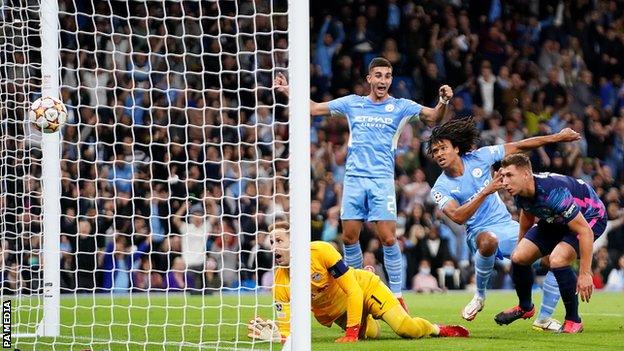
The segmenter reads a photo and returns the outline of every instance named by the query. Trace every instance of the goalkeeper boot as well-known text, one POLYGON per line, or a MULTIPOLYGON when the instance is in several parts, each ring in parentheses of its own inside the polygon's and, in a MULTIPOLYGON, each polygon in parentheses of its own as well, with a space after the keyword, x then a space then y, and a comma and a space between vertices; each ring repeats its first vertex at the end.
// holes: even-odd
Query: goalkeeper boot
POLYGON ((506 325, 511 323, 520 318, 525 319, 531 318, 535 313, 535 309, 534 304, 529 311, 524 311, 520 306, 516 306, 499 313, 494 318, 497 324, 502 325, 506 325))
POLYGON ((550 317, 546 317, 548 318, 540 319, 542 320, 538 319, 532 324, 532 329, 539 331, 556 332, 560 330, 562 326, 560 322, 557 320, 550 317))
POLYGON ((439 330, 438 337, 469 337, 470 333, 468 329, 460 325, 438 325, 439 330))
POLYGON ((471 321, 475 319, 477 314, 483 309, 484 305, 484 299, 476 294, 471 301, 466 305, 462 312, 462 318, 468 321, 471 321))
POLYGON ((583 330, 583 324, 580 322, 576 322, 569 320, 565 320, 563 325, 559 331, 561 333, 571 333, 569 334, 581 333, 583 330))

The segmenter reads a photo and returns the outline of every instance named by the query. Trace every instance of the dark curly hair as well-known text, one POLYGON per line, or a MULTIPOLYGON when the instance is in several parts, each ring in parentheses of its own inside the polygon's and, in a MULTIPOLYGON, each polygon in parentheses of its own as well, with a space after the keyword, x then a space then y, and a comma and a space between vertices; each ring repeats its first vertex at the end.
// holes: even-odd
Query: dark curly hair
POLYGON ((479 132, 472 117, 466 117, 468 118, 457 119, 453 119, 442 124, 434 128, 428 142, 427 152, 430 156, 432 153, 432 146, 437 143, 448 139, 453 147, 458 147, 460 156, 461 156, 470 151, 476 146, 479 140, 479 132))

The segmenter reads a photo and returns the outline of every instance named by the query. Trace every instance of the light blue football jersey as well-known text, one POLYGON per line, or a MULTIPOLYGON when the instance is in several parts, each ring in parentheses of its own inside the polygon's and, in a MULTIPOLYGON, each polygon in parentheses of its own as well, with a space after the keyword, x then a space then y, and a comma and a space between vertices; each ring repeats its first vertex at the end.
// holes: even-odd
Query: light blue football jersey
MULTIPOLYGON (((440 210, 453 198, 460 206, 468 202, 472 199, 491 182, 491 166, 505 157, 504 144, 483 147, 468 153, 461 157, 464 167, 464 173, 460 176, 455 178, 447 176, 444 172, 437 178, 431 193, 440 210)), ((488 196, 473 215, 466 223, 467 232, 469 236, 473 235, 488 227, 511 222, 512 218, 497 192, 488 196)))
POLYGON ((400 134, 404 126, 411 120, 417 120, 422 109, 421 105, 410 100, 390 97, 379 103, 373 103, 367 96, 349 95, 329 102, 329 108, 332 116, 343 116, 347 118, 350 130, 346 168, 346 176, 353 176, 375 178, 394 178, 394 168, 395 152, 400 134))

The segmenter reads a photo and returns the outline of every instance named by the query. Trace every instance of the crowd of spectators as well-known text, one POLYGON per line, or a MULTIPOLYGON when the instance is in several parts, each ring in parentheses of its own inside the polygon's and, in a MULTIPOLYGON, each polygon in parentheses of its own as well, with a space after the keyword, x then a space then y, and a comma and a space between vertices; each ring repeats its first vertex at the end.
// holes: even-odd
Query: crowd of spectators
MULTIPOLYGON (((84 2, 60 0, 61 92, 71 116, 63 131, 62 154, 61 282, 64 291, 137 291, 158 290, 204 292, 271 285, 272 256, 266 230, 272 219, 288 215, 288 177, 288 112, 271 87, 273 74, 288 67, 287 15, 284 1, 192 2, 96 2, 94 7, 84 2)), ((394 79, 390 93, 432 106, 437 98, 437 88, 446 82, 455 89, 450 118, 473 116, 481 132, 481 145, 504 143, 571 127, 583 136, 578 142, 544 148, 532 153, 534 169, 572 175, 591 183, 608 207, 610 226, 595 250, 595 285, 617 290, 624 290, 624 228, 622 222, 624 195, 624 7, 623 1, 476 1, 353 0, 332 2, 311 9, 311 97, 324 102, 350 93, 367 95, 366 66, 373 57, 382 56, 393 62, 394 79)), ((474 278, 463 227, 450 222, 435 206, 429 192, 440 170, 424 151, 430 128, 415 122, 401 133, 395 162, 399 237, 405 260, 405 288, 425 292, 472 287, 474 278)), ((40 260, 40 151, 28 145, 22 105, 36 97, 18 84, 36 79, 25 53, 16 46, 12 52, 14 85, 3 83, 16 105, 2 113, 13 113, 6 154, 7 188, 0 201, 3 212, 2 285, 8 291, 37 289, 40 260)), ((340 248, 341 227, 339 218, 349 130, 346 119, 313 116, 311 127, 311 194, 312 240, 332 241, 340 248)), ((365 261, 381 270, 380 244, 368 226, 361 237, 365 261)), ((494 287, 510 287, 507 264, 498 264, 494 287)), ((501 193, 513 216, 518 216, 511 198, 501 193)))
MULTIPOLYGON (((535 170, 561 173, 583 179, 597 190, 608 209, 610 226, 596 246, 594 259, 596 286, 622 290, 621 258, 624 253, 624 229, 622 223, 624 200, 624 85, 622 81, 624 44, 624 3, 620 1, 363 1, 335 2, 312 12, 313 45, 312 98, 324 102, 348 94, 368 94, 365 78, 368 63, 373 57, 383 56, 392 62, 394 77, 391 94, 432 106, 437 102, 437 87, 447 82, 455 91, 450 119, 473 116, 481 132, 480 146, 516 141, 530 136, 555 133, 568 126, 583 135, 579 142, 541 148, 531 155, 535 170)), ((398 213, 398 236, 402 244, 406 266, 406 287, 419 291, 473 287, 473 269, 465 241, 465 230, 446 219, 428 194, 440 170, 424 151, 430 129, 417 122, 406 128, 400 137, 395 166, 398 213)), ((341 229, 336 219, 340 202, 349 130, 346 120, 315 116, 312 126, 312 157, 314 186, 312 196, 313 239, 339 240, 341 229)), ((375 254, 378 262, 382 262, 378 243, 370 229, 362 238, 362 249, 375 254)), ((493 283, 494 287, 511 287, 508 264, 501 262, 493 283)), ((500 192, 515 219, 518 214, 511 198, 500 192)))

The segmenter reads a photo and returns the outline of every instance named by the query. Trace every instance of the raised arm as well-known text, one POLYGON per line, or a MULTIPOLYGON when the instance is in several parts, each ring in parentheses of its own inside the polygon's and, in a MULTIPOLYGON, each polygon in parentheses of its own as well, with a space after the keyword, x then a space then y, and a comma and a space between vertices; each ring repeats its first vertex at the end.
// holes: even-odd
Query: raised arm
POLYGON ((581 138, 580 134, 569 128, 565 128, 556 134, 534 137, 515 142, 504 144, 505 152, 506 155, 528 151, 539 148, 548 144, 560 142, 569 142, 578 140, 581 138))
MULTIPOLYGON (((289 87, 288 82, 285 76, 281 73, 277 73, 277 74, 274 80, 274 87, 278 93, 282 94, 287 97, 289 97, 289 87)), ((327 102, 318 103, 310 100, 310 115, 317 116, 324 115, 326 116, 330 114, 329 105, 327 102)))
POLYGON ((185 202, 181 204, 179 209, 176 212, 172 218, 174 223, 178 229, 178 230, 182 230, 181 227, 184 223, 182 219, 187 211, 189 206, 190 206, 188 201, 185 201, 185 202))
POLYGON ((503 188, 501 173, 497 172, 490 183, 471 200, 463 205, 459 206, 456 200, 449 200, 447 204, 444 206, 443 211, 452 221, 458 224, 465 224, 469 218, 471 218, 488 196, 503 188))
POLYGON ((439 123, 444 117, 446 113, 448 103, 453 96, 453 91, 450 86, 444 85, 439 88, 439 101, 437 105, 433 108, 423 107, 420 113, 420 120, 430 126, 433 126, 439 123))

